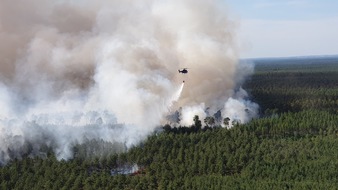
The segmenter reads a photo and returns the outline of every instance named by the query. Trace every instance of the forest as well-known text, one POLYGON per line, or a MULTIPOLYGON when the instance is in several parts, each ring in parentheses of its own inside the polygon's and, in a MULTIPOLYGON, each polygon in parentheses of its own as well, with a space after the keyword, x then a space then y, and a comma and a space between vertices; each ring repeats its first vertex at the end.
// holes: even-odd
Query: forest
POLYGON ((311 57, 305 58, 258 59, 250 60, 255 63, 255 72, 242 87, 249 92, 252 100, 260 105, 260 117, 245 124, 235 124, 232 128, 212 127, 201 127, 203 122, 195 116, 193 126, 174 127, 167 125, 155 132, 139 145, 132 148, 126 152, 97 156, 89 155, 88 150, 108 149, 114 145, 109 143, 91 140, 84 144, 74 146, 75 157, 67 161, 58 161, 52 151, 48 151, 47 157, 26 157, 15 160, 0 168, 0 189, 180 189, 337 189, 338 183, 338 57, 311 57))

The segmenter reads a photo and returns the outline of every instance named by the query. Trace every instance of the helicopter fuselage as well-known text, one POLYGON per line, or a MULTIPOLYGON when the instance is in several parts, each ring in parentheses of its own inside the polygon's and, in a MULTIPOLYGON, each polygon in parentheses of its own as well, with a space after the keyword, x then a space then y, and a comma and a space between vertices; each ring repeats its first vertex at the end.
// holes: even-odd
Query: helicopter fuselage
POLYGON ((179 73, 186 74, 188 73, 188 70, 186 69, 181 69, 183 70, 178 70, 179 73))

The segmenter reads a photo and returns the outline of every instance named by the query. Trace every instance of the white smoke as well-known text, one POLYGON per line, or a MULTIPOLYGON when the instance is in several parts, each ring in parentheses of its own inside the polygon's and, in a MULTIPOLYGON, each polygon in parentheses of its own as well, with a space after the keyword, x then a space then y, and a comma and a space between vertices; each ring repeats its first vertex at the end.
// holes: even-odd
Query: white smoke
MULTIPOLYGON (((249 96, 245 90, 241 86, 244 82, 247 77, 254 72, 254 65, 250 62, 243 62, 234 62, 236 68, 232 79, 227 76, 222 76, 214 75, 210 77, 205 78, 206 81, 201 81, 202 85, 204 82, 211 86, 210 88, 215 88, 211 91, 205 91, 201 92, 202 94, 206 93, 207 96, 215 96, 214 92, 215 93, 219 93, 219 99, 213 99, 205 101, 201 103, 190 106, 184 106, 181 110, 180 120, 180 124, 183 125, 188 126, 193 124, 193 118, 196 114, 202 122, 207 116, 213 116, 217 111, 221 111, 222 119, 226 118, 230 119, 228 127, 232 127, 234 123, 247 123, 252 119, 258 116, 259 105, 249 100, 249 96), (208 81, 212 80, 216 80, 214 81, 221 80, 232 80, 233 84, 231 88, 219 86, 212 86, 214 85, 208 81)), ((223 125, 222 121, 219 123, 223 125)), ((201 125, 204 125, 203 121, 201 125)))
POLYGON ((184 126, 188 126, 192 124, 193 124, 193 119, 195 115, 199 116, 199 118, 202 122, 206 116, 207 116, 205 112, 205 104, 203 103, 199 104, 201 105, 190 106, 186 106, 182 108, 181 112, 181 118, 180 124, 184 126))
POLYGON ((25 154, 39 155, 43 146, 51 147, 59 159, 68 159, 72 157, 72 145, 82 143, 87 139, 96 139, 125 144, 127 148, 138 143, 158 126, 170 108, 174 110, 180 106, 184 109, 185 124, 189 124, 190 116, 198 113, 203 119, 203 109, 209 107, 211 113, 223 108, 225 102, 235 95, 233 90, 238 84, 236 77, 243 78, 238 69, 234 32, 235 24, 228 19, 222 2, 215 0, 206 1, 202 0, 144 0, 140 1, 122 0, 73 1, 69 0, 48 1, 40 0, 5 0, 0 2, 0 107, 0 163, 5 163, 14 158, 19 158, 25 154), (187 75, 178 74, 177 70, 183 67, 191 68, 187 75), (183 89, 182 79, 186 81, 183 89))
POLYGON ((240 88, 233 97, 231 97, 225 102, 223 112, 222 110, 222 115, 223 119, 228 117, 230 119, 229 124, 230 128, 235 123, 246 123, 250 121, 252 119, 258 116, 258 110, 259 106, 255 103, 248 100, 247 98, 248 96, 246 92, 241 88, 240 88))

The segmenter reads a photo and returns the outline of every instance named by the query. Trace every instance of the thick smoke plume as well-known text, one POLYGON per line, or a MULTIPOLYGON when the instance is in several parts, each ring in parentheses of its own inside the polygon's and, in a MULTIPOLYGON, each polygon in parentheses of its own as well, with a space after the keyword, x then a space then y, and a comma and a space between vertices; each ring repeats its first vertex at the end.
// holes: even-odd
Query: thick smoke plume
POLYGON ((245 121, 252 116, 243 112, 252 103, 245 103, 244 98, 236 99, 236 89, 246 73, 238 73, 238 68, 234 32, 235 24, 228 19, 222 2, 215 0, 144 0, 140 1, 122 0, 98 0, 94 1, 84 0, 59 0, 55 1, 35 0, 1 0, 0 6, 0 164, 23 155, 39 155, 44 147, 52 148, 59 159, 68 159, 73 156, 72 146, 83 143, 85 140, 98 139, 114 143, 121 143, 128 147, 136 144, 147 136, 161 122, 168 111, 182 107, 182 115, 194 115, 196 110, 205 117, 204 109, 208 107, 210 113, 223 109, 226 114, 236 105, 233 101, 243 102, 244 108, 237 108, 236 114, 246 118, 240 120, 245 121), (189 68, 189 73, 184 76, 176 71, 183 67, 189 68), (183 89, 183 80, 187 81, 183 89))

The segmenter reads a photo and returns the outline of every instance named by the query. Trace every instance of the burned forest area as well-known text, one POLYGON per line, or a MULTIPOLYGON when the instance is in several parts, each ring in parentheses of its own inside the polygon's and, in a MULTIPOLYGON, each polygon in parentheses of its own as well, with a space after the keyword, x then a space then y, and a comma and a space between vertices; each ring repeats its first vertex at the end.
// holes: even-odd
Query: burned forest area
POLYGON ((245 124, 236 123, 231 127, 227 126, 227 121, 221 122, 223 126, 210 122, 211 118, 201 121, 198 117, 194 117, 194 123, 190 126, 180 126, 168 124, 158 129, 136 146, 127 149, 119 145, 120 151, 109 153, 110 149, 116 149, 116 144, 102 141, 89 139, 83 144, 73 145, 74 157, 66 161, 57 159, 54 152, 47 147, 40 156, 23 155, 0 167, 0 189, 335 189, 338 185, 338 56, 327 57, 306 57, 263 59, 249 60, 255 63, 255 73, 245 81, 242 87, 247 91, 251 99, 259 105, 259 117, 245 124), (94 154, 101 150, 109 150, 102 154, 94 154))

